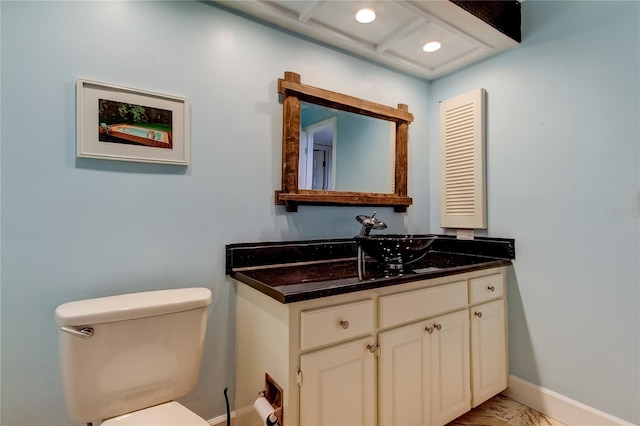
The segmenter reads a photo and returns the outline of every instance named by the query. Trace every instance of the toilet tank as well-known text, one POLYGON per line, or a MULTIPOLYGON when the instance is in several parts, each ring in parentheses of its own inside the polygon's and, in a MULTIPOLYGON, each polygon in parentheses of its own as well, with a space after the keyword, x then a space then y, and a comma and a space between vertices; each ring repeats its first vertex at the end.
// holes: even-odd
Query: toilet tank
POLYGON ((178 398, 190 392, 197 382, 206 328, 207 316, 206 310, 212 299, 211 290, 204 288, 186 288, 127 294, 65 303, 55 310, 56 322, 60 325, 59 340, 61 370, 67 412, 75 422, 84 423, 100 420, 131 412, 178 398), (90 337, 82 336, 83 332, 77 333, 84 328, 94 329, 90 337))

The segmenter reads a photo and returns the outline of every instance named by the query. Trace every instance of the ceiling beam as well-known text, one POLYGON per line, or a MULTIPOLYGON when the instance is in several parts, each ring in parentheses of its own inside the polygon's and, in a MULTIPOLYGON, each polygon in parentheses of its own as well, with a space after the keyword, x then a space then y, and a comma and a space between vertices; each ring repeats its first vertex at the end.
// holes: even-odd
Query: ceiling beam
POLYGON ((310 19, 314 12, 322 2, 322 0, 316 0, 311 2, 310 2, 309 6, 303 11, 299 13, 298 20, 305 23, 310 19))
POLYGON ((375 49, 377 53, 381 53, 385 51, 394 44, 398 42, 403 40, 421 28, 427 22, 425 18, 419 17, 412 22, 408 25, 404 27, 400 30, 393 33, 384 40, 377 44, 375 49))

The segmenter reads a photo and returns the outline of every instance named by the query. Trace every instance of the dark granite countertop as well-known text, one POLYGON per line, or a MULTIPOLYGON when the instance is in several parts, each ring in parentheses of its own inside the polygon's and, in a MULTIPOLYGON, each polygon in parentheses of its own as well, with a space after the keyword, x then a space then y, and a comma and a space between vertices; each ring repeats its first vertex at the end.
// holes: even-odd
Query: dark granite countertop
POLYGON ((227 258, 227 274, 282 303, 287 303, 382 287, 419 280, 428 279, 478 270, 510 265, 515 256, 515 241, 511 239, 493 239, 457 240, 452 236, 440 235, 424 258, 414 263, 402 273, 385 271, 379 264, 367 262, 366 273, 363 280, 358 279, 356 259, 357 248, 353 239, 318 240, 306 241, 231 244, 226 246, 227 258))

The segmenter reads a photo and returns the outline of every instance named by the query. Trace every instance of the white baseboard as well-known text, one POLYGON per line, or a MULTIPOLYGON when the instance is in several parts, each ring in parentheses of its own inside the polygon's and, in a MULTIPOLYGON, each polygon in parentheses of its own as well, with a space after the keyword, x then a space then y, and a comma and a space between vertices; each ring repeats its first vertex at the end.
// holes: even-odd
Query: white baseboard
POLYGON ((532 383, 513 375, 509 375, 508 389, 501 393, 508 397, 548 416, 570 426, 609 426, 613 425, 630 426, 634 426, 633 424, 584 404, 553 391, 532 383))
MULTIPOLYGON (((227 417, 226 415, 222 415, 206 421, 211 426, 215 426, 226 425, 227 417)), ((236 414, 233 410, 230 414, 231 421, 231 425, 235 424, 234 419, 235 421, 236 414)))
MULTIPOLYGON (((252 405, 233 410, 230 414, 231 426, 253 426, 261 424, 259 416, 257 416, 252 405)), ((211 425, 209 426, 226 426, 227 415, 222 415, 206 421, 211 425)))

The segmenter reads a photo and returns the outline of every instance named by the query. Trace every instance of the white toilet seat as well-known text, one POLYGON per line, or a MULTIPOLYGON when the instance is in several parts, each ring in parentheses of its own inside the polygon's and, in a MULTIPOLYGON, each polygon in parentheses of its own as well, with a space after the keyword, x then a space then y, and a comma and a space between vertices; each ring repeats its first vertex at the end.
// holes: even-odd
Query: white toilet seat
POLYGON ((210 426, 206 421, 176 401, 173 401, 144 409, 112 418, 107 420, 100 425, 102 426, 157 426, 161 425, 166 426, 210 426))

